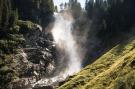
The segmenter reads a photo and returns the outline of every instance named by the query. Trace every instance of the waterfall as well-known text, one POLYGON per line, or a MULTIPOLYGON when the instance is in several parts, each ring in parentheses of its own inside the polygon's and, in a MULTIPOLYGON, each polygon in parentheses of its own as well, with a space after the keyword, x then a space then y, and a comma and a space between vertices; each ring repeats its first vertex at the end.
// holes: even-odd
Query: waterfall
POLYGON ((56 66, 56 71, 60 73, 54 73, 54 76, 49 78, 44 78, 32 85, 34 87, 36 85, 44 86, 53 85, 55 83, 65 80, 67 77, 72 75, 78 72, 81 68, 81 57, 80 57, 78 49, 79 49, 78 45, 75 40, 73 35, 72 32, 73 29, 72 28, 73 21, 74 21, 71 14, 67 12, 65 12, 61 13, 55 14, 55 20, 54 25, 51 31, 54 39, 54 42, 58 50, 59 52, 60 50, 60 56, 57 60, 59 63, 60 68, 56 66))
POLYGON ((66 69, 65 70, 65 71, 62 72, 66 78, 68 75, 72 75, 77 72, 81 69, 81 57, 79 56, 78 47, 78 46, 76 42, 72 33, 72 26, 74 19, 73 21, 72 15, 68 12, 65 12, 61 13, 55 14, 55 18, 56 18, 53 29, 52 28, 52 33, 54 40, 56 43, 57 48, 63 51, 60 53, 64 52, 66 54, 67 58, 66 58, 62 56, 66 56, 62 54, 60 56, 62 57, 57 61, 64 61, 61 63, 67 63, 63 66, 61 67, 66 69))

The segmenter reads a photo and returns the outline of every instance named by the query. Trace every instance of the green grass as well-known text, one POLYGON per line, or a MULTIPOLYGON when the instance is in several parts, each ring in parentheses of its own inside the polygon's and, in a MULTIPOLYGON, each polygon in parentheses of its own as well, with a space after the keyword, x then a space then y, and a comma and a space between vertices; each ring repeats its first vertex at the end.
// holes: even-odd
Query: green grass
POLYGON ((84 68, 72 78, 71 78, 64 84, 57 88, 60 89, 135 89, 135 48, 135 39, 131 39, 130 41, 120 44, 116 46, 102 56, 98 59, 92 64, 87 66, 84 68))

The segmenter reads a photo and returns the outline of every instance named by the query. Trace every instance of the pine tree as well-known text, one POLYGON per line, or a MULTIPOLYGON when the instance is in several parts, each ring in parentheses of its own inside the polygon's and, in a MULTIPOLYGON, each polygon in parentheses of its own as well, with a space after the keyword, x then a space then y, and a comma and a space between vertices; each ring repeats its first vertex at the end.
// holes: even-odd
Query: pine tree
POLYGON ((2 21, 2 12, 3 4, 3 0, 0 0, 0 31, 2 28, 2 23, 1 25, 2 21))
POLYGON ((91 17, 92 19, 92 15, 94 10, 94 0, 90 0, 86 2, 85 8, 90 19, 91 17))
POLYGON ((16 9, 17 10, 13 10, 10 15, 9 22, 9 27, 13 27, 17 24, 18 18, 18 10, 16 9))
POLYGON ((59 7, 55 6, 55 12, 58 12, 58 8, 59 7))
POLYGON ((55 9, 54 5, 53 0, 24 0, 26 1, 22 0, 12 0, 12 4, 13 4, 15 10, 17 8, 18 9, 19 19, 25 20, 29 20, 35 23, 37 23, 43 26, 43 28, 47 26, 47 25, 51 20, 52 15, 53 17, 53 13, 55 9))
POLYGON ((2 29, 7 30, 6 28, 8 28, 10 15, 11 11, 11 4, 10 0, 1 0, 2 4, 1 2, 2 6, 1 4, 1 25, 2 29))
POLYGON ((81 15, 82 11, 81 4, 76 0, 69 0, 69 9, 70 9, 72 13, 74 18, 76 19, 81 15))

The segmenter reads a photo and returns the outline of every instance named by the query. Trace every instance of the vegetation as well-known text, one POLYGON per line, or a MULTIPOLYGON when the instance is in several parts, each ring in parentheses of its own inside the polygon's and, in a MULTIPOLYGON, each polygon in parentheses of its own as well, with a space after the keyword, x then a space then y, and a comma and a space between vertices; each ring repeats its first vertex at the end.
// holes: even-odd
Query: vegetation
POLYGON ((23 41, 22 36, 18 33, 19 31, 19 26, 17 26, 18 15, 17 11, 12 9, 11 7, 11 3, 10 0, 0 0, 0 81, 3 81, 0 84, 0 89, 6 89, 7 86, 5 85, 7 84, 17 77, 17 74, 15 70, 13 69, 12 69, 11 65, 14 65, 13 59, 13 55, 12 54, 16 52, 16 49, 20 43, 21 44, 24 40, 23 41))
POLYGON ((106 39, 110 39, 121 34, 121 35, 125 35, 121 33, 130 32, 132 27, 134 26, 135 21, 134 14, 135 16, 135 11, 134 7, 135 9, 134 3, 135 5, 135 1, 131 0, 112 0, 114 1, 110 0, 95 0, 95 3, 94 0, 86 0, 86 10, 89 18, 92 20, 94 24, 92 25, 97 26, 95 30, 98 30, 97 36, 98 35, 100 39, 104 40, 106 39))
MULTIPOLYGON (((134 7, 135 1, 131 0, 86 0, 86 5, 85 9, 86 9, 87 20, 85 21, 89 26, 86 30, 82 28, 81 31, 87 31, 87 38, 86 47, 90 47, 89 48, 86 53, 86 59, 87 59, 84 64, 85 65, 86 65, 92 62, 101 56, 102 56, 102 54, 116 45, 120 43, 125 40, 127 40, 134 35, 135 35, 134 26, 135 28, 135 17, 134 19, 135 11, 135 5, 134 7), (88 28, 88 32, 87 30, 88 28)), ((85 26, 87 25, 83 24, 83 20, 81 18, 80 23, 77 21, 79 23, 79 28, 83 27, 83 26, 87 27, 85 26)))
POLYGON ((25 40, 23 34, 33 29, 38 24, 34 24, 34 22, 39 24, 43 26, 44 27, 46 27, 48 23, 52 20, 52 17, 54 9, 53 1, 51 0, 13 0, 0 0, 0 81, 1 81, 0 85, 0 89, 7 89, 7 85, 9 85, 9 83, 18 77, 19 77, 19 75, 13 67, 14 64, 15 66, 14 59, 14 55, 17 52, 18 48, 25 44, 25 40))
POLYGON ((87 66, 78 73, 71 78, 67 80, 65 84, 61 85, 58 89, 134 89, 135 87, 135 70, 134 72, 135 64, 135 48, 134 50, 135 44, 135 38, 132 38, 130 41, 122 43, 116 46, 106 53, 101 57, 95 61, 95 62, 90 65, 87 66))
POLYGON ((74 19, 78 19, 81 14, 82 10, 80 3, 76 0, 69 0, 68 6, 69 4, 69 9, 70 9, 72 14, 74 18, 74 19))
POLYGON ((0 89, 7 89, 8 86, 11 81, 17 78, 18 78, 18 72, 17 74, 16 70, 15 70, 11 67, 14 65, 13 56, 14 55, 10 55, 4 54, 6 55, 1 56, 0 61, 0 81, 2 81, 0 84, 0 89))
POLYGON ((80 16, 82 14, 82 10, 81 5, 77 0, 68 0, 70 1, 66 3, 65 1, 65 3, 61 3, 60 6, 61 10, 69 10, 71 13, 74 19, 77 20, 80 16))
POLYGON ((53 20, 52 17, 53 19, 53 13, 55 9, 53 2, 53 0, 24 0, 26 1, 22 0, 12 0, 13 7, 16 9, 17 8, 19 15, 19 19, 24 20, 29 20, 35 23, 40 24, 44 29, 48 24, 49 22, 53 20), (25 4, 25 8, 24 6, 25 4))
MULTIPOLYGON (((135 49, 135 39, 133 36, 135 33, 134 28, 135 30, 135 0, 86 0, 86 4, 85 11, 82 9, 80 3, 76 0, 69 0, 69 3, 61 4, 61 8, 68 9, 72 13, 74 20, 74 25, 73 29, 74 29, 79 33, 78 28, 80 32, 79 36, 86 32, 87 32, 87 42, 82 45, 87 47, 86 57, 87 61, 86 61, 89 65, 82 69, 82 71, 71 77, 65 82, 66 83, 62 85, 57 89, 135 89, 135 49), (96 59, 96 61, 92 63, 90 65, 91 59, 96 59), (130 38, 131 40, 125 41, 130 38), (93 45, 93 48, 89 47, 93 45), (106 53, 103 55, 101 54, 106 53), (97 57, 102 56, 99 58, 97 57)), ((37 24, 41 25, 44 29, 50 22, 54 20, 53 15, 53 11, 58 12, 57 7, 58 6, 54 6, 53 0, 0 0, 0 82, 0 89, 7 89, 6 84, 9 84, 12 80, 16 79, 19 75, 13 67, 14 63, 14 54, 16 54, 18 48, 21 47, 25 43, 24 34, 34 29, 37 24)))
MULTIPOLYGON (((0 51, 5 53, 9 53, 13 52, 14 48, 16 48, 18 44, 18 43, 22 42, 18 39, 16 39, 16 37, 19 31, 19 26, 17 26, 17 23, 16 25, 18 18, 18 14, 16 10, 12 10, 11 5, 11 4, 10 0, 0 0, 1 7, 0 10, 1 8, 0 13, 1 13, 0 16, 0 49, 1 49, 0 51)), ((19 38, 19 35, 18 36, 19 38)))
POLYGON ((24 34, 29 32, 35 28, 36 24, 30 21, 28 21, 18 20, 17 25, 21 26, 20 27, 20 31, 19 32, 24 34))

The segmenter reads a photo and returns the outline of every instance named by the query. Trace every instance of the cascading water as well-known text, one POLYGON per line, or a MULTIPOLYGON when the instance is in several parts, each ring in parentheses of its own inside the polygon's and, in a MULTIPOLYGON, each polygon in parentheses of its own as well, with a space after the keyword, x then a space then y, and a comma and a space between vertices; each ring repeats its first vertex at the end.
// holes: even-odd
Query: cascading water
MULTIPOLYGON (((72 27, 73 19, 70 13, 66 12, 64 12, 62 13, 56 14, 55 16, 56 20, 54 26, 52 30, 52 34, 55 42, 56 42, 56 45, 58 49, 64 50, 64 51, 67 56, 67 58, 65 59, 61 57, 62 58, 58 60, 61 61, 65 61, 63 62, 68 64, 67 65, 62 67, 65 67, 64 75, 67 77, 68 75, 72 75, 80 70, 81 66, 81 56, 80 58, 79 53, 77 49, 78 49, 78 45, 77 45, 75 40, 74 39, 72 32, 72 27)), ((62 54, 61 56, 63 56, 62 54)))
POLYGON ((53 85, 53 84, 64 80, 69 76, 73 75, 73 74, 78 72, 81 68, 81 58, 79 54, 78 46, 73 36, 72 31, 72 24, 74 20, 73 19, 71 14, 67 12, 61 12, 63 13, 59 13, 55 14, 55 20, 54 25, 51 31, 55 42, 53 43, 55 43, 58 50, 59 52, 60 50, 60 56, 57 60, 59 63, 57 67, 56 65, 56 71, 60 73, 54 73, 54 77, 50 78, 46 78, 42 79, 34 84, 33 83, 33 88, 36 85, 44 86, 53 85), (62 67, 59 67, 60 66, 62 67))

